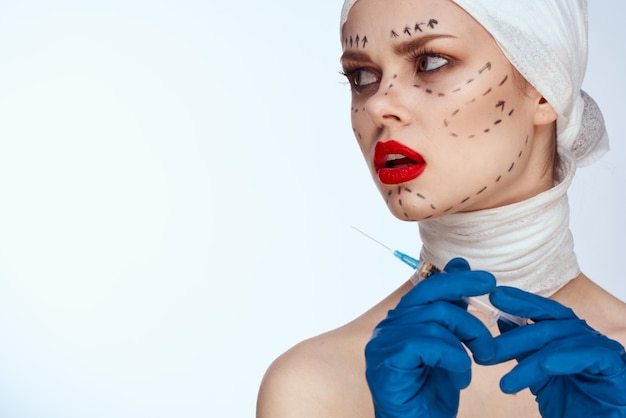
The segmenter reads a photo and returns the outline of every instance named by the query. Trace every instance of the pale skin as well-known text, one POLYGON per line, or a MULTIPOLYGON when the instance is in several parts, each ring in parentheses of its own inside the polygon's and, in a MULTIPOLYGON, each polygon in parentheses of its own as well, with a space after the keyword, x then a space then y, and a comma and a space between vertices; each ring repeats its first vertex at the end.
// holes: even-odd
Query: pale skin
MULTIPOLYGON (((556 113, 533 87, 523 89, 515 81, 518 76, 487 31, 452 2, 432 0, 359 0, 351 11, 342 33, 342 64, 353 87, 351 115, 355 136, 376 183, 391 212, 401 220, 418 221, 448 214, 496 207, 524 200, 553 186, 552 161, 556 113), (420 152, 428 165, 421 176, 400 186, 384 184, 378 177, 373 162, 375 143, 392 139, 420 152)), ((298 344, 277 359, 269 368, 261 385, 257 407, 257 418, 306 417, 375 417, 371 397, 365 378, 364 348, 376 326, 413 285, 407 281, 370 310, 346 325, 298 344)), ((473 365, 471 384, 461 392, 458 417, 511 417, 540 417, 533 394, 527 390, 508 396, 499 390, 499 379, 517 363, 513 361, 493 366, 473 365)), ((581 274, 550 297, 571 308, 596 330, 626 345, 626 305, 581 274)), ((497 336, 497 326, 489 329, 497 336)))

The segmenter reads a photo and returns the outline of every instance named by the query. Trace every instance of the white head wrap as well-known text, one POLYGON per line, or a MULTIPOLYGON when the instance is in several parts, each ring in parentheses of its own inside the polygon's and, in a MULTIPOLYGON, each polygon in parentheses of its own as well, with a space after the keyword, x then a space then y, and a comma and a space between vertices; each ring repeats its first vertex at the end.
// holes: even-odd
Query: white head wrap
MULTIPOLYGON (((558 114, 557 127, 557 140, 560 146, 571 151, 580 166, 594 162, 609 150, 608 139, 602 115, 596 104, 581 88, 587 65, 587 0, 452 0, 465 10, 493 36, 508 59, 527 81, 533 85, 552 106, 558 114)), ((347 18, 350 10, 357 0, 345 0, 341 15, 341 29, 347 18)))

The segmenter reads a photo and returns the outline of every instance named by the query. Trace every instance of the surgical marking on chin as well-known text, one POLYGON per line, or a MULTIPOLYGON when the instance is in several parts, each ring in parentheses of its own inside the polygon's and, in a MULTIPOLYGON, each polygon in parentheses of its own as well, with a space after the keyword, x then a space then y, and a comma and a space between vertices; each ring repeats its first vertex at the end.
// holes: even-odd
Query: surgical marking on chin
POLYGON ((508 170, 509 174, 514 168, 515 164, 515 162, 513 162, 508 170))
POLYGON ((506 75, 503 80, 499 83, 499 87, 505 84, 508 79, 508 75, 506 75))
POLYGON ((460 202, 462 204, 463 204, 470 200, 471 198, 472 197, 467 197, 460 202))
POLYGON ((486 186, 484 187, 479 191, 478 190, 477 195, 479 195, 486 191, 489 188, 486 186))

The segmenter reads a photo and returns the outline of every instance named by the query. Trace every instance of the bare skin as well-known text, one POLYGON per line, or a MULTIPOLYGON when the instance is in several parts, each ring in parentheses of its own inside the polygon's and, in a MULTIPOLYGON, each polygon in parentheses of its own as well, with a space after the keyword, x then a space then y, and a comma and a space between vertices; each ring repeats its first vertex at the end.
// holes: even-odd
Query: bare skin
MULTIPOLYGON (((320 418, 324 417, 359 418, 374 417, 371 398, 365 378, 364 348, 374 328, 398 302, 401 297, 413 286, 408 281, 370 310, 346 325, 298 344, 277 359, 268 370, 263 380, 259 394, 257 409, 257 418, 285 418, 289 417, 320 418)), ((511 411, 515 411, 515 418, 540 417, 534 397, 527 389, 513 396, 504 394, 499 389, 499 379, 514 366, 515 361, 494 366, 473 365, 471 385, 462 392, 458 417, 511 417, 511 411)), ((592 327, 626 346, 626 305, 609 294, 582 274, 555 294, 552 298, 571 308, 592 327)), ((491 327, 492 332, 497 335, 497 327, 491 327)))

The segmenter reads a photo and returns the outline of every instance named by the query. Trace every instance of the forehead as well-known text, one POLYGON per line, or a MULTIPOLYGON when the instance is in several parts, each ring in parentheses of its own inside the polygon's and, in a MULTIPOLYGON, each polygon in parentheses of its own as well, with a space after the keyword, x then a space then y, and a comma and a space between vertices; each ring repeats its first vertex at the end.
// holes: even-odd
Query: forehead
POLYGON ((431 23, 435 20, 437 28, 429 27, 440 31, 453 32, 459 35, 471 35, 472 31, 484 29, 468 14, 451 0, 359 0, 352 6, 341 32, 344 37, 360 33, 374 39, 384 40, 393 38, 393 33, 399 34, 404 31, 417 35, 431 23))

